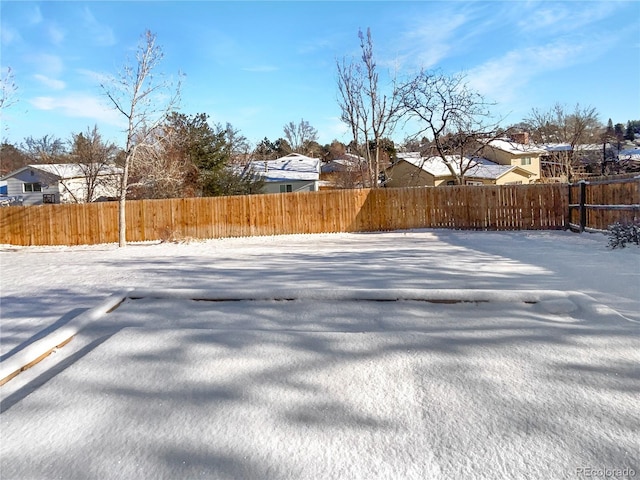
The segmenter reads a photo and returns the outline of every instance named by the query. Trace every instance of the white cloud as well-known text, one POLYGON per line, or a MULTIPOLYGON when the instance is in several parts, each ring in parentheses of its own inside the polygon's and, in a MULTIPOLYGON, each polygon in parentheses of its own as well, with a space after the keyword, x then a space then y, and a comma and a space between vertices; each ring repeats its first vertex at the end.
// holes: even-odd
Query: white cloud
POLYGON ((0 29, 0 42, 4 45, 8 46, 21 39, 20 35, 18 31, 5 23, 6 22, 2 22, 0 29))
POLYGON ((270 65, 259 65, 255 66, 242 68, 243 71, 261 73, 265 73, 277 71, 278 69, 277 67, 270 65))
POLYGON ((468 71, 468 78, 470 86, 492 100, 500 102, 509 102, 522 95, 522 91, 536 77, 550 72, 567 68, 577 64, 584 63, 592 60, 608 48, 610 42, 602 38, 595 37, 588 41, 576 42, 572 43, 561 40, 554 43, 510 51, 501 57, 493 59, 468 71))
POLYGON ((28 16, 27 20, 30 25, 36 25, 42 22, 43 21, 43 17, 39 6, 35 6, 33 9, 28 12, 28 16))
POLYGON ((113 80, 112 76, 104 73, 90 70, 86 69, 76 69, 76 72, 82 76, 90 80, 94 84, 107 84, 113 80))
POLYGON ((326 123, 320 127, 318 135, 320 139, 325 139, 327 143, 335 139, 341 140, 347 143, 351 140, 349 138, 350 132, 349 127, 338 117, 331 117, 326 119, 326 123))
POLYGON ((468 32, 463 28, 470 22, 471 18, 467 13, 461 12, 443 11, 440 15, 429 17, 426 21, 414 26, 399 36, 399 43, 402 53, 398 57, 399 62, 411 68, 431 68, 451 53, 455 45, 459 45, 459 41, 454 41, 468 32))
POLYGON ((609 16, 623 4, 619 2, 587 2, 581 3, 578 7, 574 4, 553 3, 549 2, 531 5, 529 9, 517 23, 519 29, 526 32, 542 32, 547 35, 563 32, 579 31, 609 16))
POLYGON ((89 7, 85 7, 83 14, 83 19, 90 37, 94 39, 95 44, 102 46, 110 46, 115 45, 116 41, 115 35, 112 28, 99 22, 92 13, 89 7))
POLYGON ((100 98, 86 94, 79 93, 60 97, 37 97, 30 100, 30 102, 36 109, 48 111, 56 110, 66 117, 83 118, 88 118, 98 122, 120 127, 124 127, 124 123, 121 115, 114 110, 106 106, 100 98))
POLYGON ((65 30, 55 25, 50 25, 47 30, 47 33, 51 41, 55 45, 60 45, 63 41, 66 35, 65 30))
POLYGON ((64 68, 64 64, 62 60, 59 56, 41 53, 27 57, 26 60, 35 65, 35 68, 41 72, 44 72, 47 76, 54 77, 60 75, 64 68))
POLYGON ((65 82, 39 74, 34 74, 34 78, 43 84, 47 87, 54 90, 60 90, 64 89, 66 85, 65 82))

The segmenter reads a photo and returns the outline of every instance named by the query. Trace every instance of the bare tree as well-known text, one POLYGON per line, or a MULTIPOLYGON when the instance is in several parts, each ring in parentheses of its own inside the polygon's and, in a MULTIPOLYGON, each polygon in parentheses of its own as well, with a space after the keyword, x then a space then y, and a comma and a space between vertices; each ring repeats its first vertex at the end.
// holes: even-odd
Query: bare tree
POLYGON ((486 101, 481 94, 470 89, 463 74, 449 76, 436 71, 423 70, 415 77, 399 87, 402 108, 407 120, 415 122, 418 130, 413 137, 417 139, 426 136, 428 143, 423 150, 423 155, 427 157, 439 157, 459 184, 464 184, 465 173, 477 164, 473 159, 480 155, 485 143, 498 135, 498 122, 493 119, 489 109, 493 104, 486 101))
POLYGON ((370 186, 379 187, 378 177, 380 173, 382 148, 381 141, 385 135, 391 134, 398 120, 399 106, 399 99, 394 77, 391 83, 391 91, 388 95, 383 92, 373 50, 373 42, 370 29, 367 29, 366 37, 361 30, 357 33, 360 40, 361 55, 359 61, 343 59, 337 63, 339 104, 341 109, 341 120, 349 126, 353 137, 354 153, 361 155, 368 160, 370 186))
POLYGON ((247 138, 241 134, 240 130, 235 128, 228 122, 224 125, 218 122, 215 126, 215 130, 218 134, 223 133, 226 143, 226 147, 230 163, 242 165, 248 162, 252 148, 247 138))
POLYGON ((551 161, 547 163, 550 169, 550 176, 565 177, 570 181, 574 175, 576 150, 578 145, 592 143, 598 143, 602 127, 599 121, 596 109, 590 106, 584 107, 577 103, 572 110, 559 103, 555 103, 547 112, 534 108, 522 123, 527 126, 533 142, 540 144, 566 144, 570 148, 558 149, 553 153, 551 161))
POLYGON ((68 158, 73 163, 69 166, 74 170, 74 174, 70 177, 63 175, 66 165, 59 166, 60 182, 73 203, 89 203, 104 197, 113 198, 118 190, 121 169, 116 166, 116 160, 120 149, 114 144, 103 141, 96 125, 94 128, 82 133, 72 135, 71 148, 68 158))
POLYGON ((285 139, 287 140, 291 148, 295 152, 307 155, 308 153, 310 142, 317 142, 317 130, 313 127, 308 122, 303 119, 301 119, 299 123, 290 122, 284 126, 285 139))
POLYGON ((155 73, 163 57, 162 50, 156 43, 156 35, 147 30, 143 35, 136 51, 135 61, 127 63, 117 77, 101 85, 108 98, 116 110, 127 119, 127 135, 119 198, 119 246, 126 246, 126 222, 125 205, 129 184, 129 171, 136 158, 138 150, 148 144, 155 128, 175 106, 179 100, 180 84, 175 85, 162 77, 156 78, 155 73))
POLYGON ((0 146, 0 176, 3 176, 13 171, 23 167, 31 163, 30 158, 22 151, 14 145, 4 142, 0 146))
POLYGON ((18 88, 11 67, 7 67, 5 72, 0 75, 0 112, 5 109, 17 103, 16 95, 18 88))
POLYGON ((27 137, 20 146, 21 150, 36 164, 43 164, 64 163, 68 162, 68 157, 64 142, 55 136, 45 135, 41 138, 27 137))
POLYGON ((158 126, 146 136, 147 141, 138 148, 136 162, 131 165, 130 174, 130 188, 135 198, 173 198, 196 195, 198 181, 198 172, 195 166, 184 152, 186 139, 182 136, 182 132, 169 122, 158 126))

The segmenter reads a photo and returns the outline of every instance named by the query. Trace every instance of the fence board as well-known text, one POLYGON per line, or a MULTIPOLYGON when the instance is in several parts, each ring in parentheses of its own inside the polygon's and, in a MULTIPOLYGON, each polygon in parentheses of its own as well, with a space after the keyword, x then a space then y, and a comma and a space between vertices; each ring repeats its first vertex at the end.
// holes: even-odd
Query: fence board
POLYGON ((573 228, 599 230, 604 231, 612 224, 617 222, 624 223, 640 223, 640 180, 637 178, 617 179, 611 183, 599 182, 590 183, 586 182, 569 186, 570 196, 569 214, 568 215, 569 223, 573 228), (581 211, 585 212, 586 222, 581 223, 581 211), (584 188, 584 199, 581 195, 581 188, 584 188))
MULTIPOLYGON (((481 230, 550 229, 564 228, 568 217, 573 222, 578 218, 574 208, 567 216, 569 188, 574 199, 578 197, 576 187, 556 184, 537 185, 420 187, 404 188, 341 190, 306 193, 274 194, 228 197, 127 201, 127 241, 158 240, 183 237, 212 238, 301 233, 390 230, 416 228, 448 228, 481 230)), ((118 206, 116 202, 79 205, 48 205, 29 207, 6 207, 0 209, 0 243, 20 245, 63 245, 109 243, 117 241, 118 206)), ((600 186, 589 193, 594 202, 622 202, 631 195, 638 196, 637 181, 635 185, 600 186)), ((592 213, 592 217, 601 220, 598 213, 592 213)))

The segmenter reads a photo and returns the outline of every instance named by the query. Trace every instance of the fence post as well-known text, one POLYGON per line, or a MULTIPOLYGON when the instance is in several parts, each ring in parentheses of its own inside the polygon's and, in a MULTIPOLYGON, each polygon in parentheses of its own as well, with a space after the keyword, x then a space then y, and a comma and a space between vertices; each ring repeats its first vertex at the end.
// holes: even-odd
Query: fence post
POLYGON ((572 204, 572 188, 573 184, 569 183, 568 186, 568 196, 567 194, 568 201, 567 205, 568 205, 566 221, 566 225, 565 229, 570 230, 571 230, 572 212, 573 209, 572 204))
POLYGON ((586 206, 585 207, 586 201, 586 187, 587 183, 584 179, 579 181, 580 189, 579 209, 580 215, 580 230, 581 234, 585 230, 587 221, 586 206))

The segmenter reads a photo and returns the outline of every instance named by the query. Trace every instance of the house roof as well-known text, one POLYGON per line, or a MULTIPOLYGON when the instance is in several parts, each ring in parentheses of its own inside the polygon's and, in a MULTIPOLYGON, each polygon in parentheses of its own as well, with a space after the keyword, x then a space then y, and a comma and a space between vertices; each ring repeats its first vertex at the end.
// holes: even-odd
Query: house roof
MULTIPOLYGON (((539 145, 539 147, 547 152, 553 152, 572 151, 574 148, 576 152, 600 152, 603 148, 603 144, 578 144, 573 147, 568 143, 551 143, 539 145)), ((608 143, 606 144, 609 148, 612 145, 608 143)))
POLYGON ((299 181, 315 181, 319 180, 320 166, 320 159, 308 157, 300 154, 293 153, 275 160, 259 161, 253 160, 250 165, 251 170, 258 175, 262 176, 266 182, 277 182, 298 180, 299 181))
POLYGON ((523 144, 507 139, 494 139, 486 142, 486 145, 515 155, 536 154, 543 154, 547 152, 546 150, 535 145, 531 144, 523 144))
MULTIPOLYGON (((473 158, 465 157, 463 163, 464 167, 469 166, 465 173, 465 177, 469 178, 490 179, 497 179, 509 172, 516 171, 527 176, 532 176, 533 174, 519 167, 511 165, 501 165, 481 157, 475 157, 473 158)), ((447 177, 451 176, 451 171, 440 157, 422 158, 418 152, 399 153, 397 156, 399 160, 403 160, 414 165, 435 177, 447 177)), ((447 160, 457 174, 461 172, 459 156, 446 156, 447 160)))
MULTIPOLYGON (((2 180, 9 178, 25 170, 37 170, 60 179, 64 179, 81 178, 86 177, 88 172, 90 172, 88 164, 69 163, 71 164, 31 164, 9 173, 2 178, 2 180)), ((107 175, 118 174, 122 172, 122 168, 108 165, 104 165, 100 167, 99 175, 107 175)))
POLYGON ((366 159, 360 156, 350 153, 346 153, 335 159, 331 160, 327 162, 321 166, 321 171, 324 173, 347 170, 352 169, 359 169, 362 165, 366 163, 366 159))
POLYGON ((553 152, 558 152, 571 151, 572 149, 571 145, 567 143, 552 143, 548 144, 540 145, 540 148, 550 153, 553 152))
POLYGON ((619 160, 623 160, 640 161, 640 148, 633 148, 635 149, 630 149, 622 150, 619 152, 618 157, 619 160))

